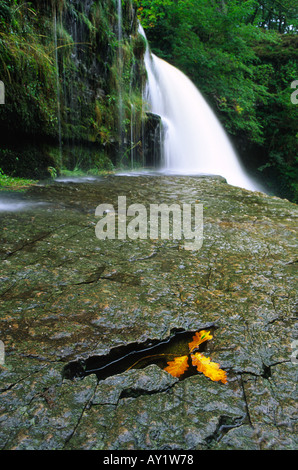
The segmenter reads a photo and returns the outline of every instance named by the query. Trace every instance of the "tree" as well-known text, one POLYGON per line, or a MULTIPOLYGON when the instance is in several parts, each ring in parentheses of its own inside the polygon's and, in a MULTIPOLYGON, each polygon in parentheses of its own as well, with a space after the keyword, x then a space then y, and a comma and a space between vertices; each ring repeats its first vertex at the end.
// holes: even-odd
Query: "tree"
POLYGON ((138 0, 139 16, 144 27, 151 47, 154 52, 186 73, 198 87, 214 110, 240 150, 240 154, 257 169, 259 167, 271 182, 280 180, 280 194, 294 200, 298 198, 295 183, 295 154, 297 154, 297 142, 295 126, 297 122, 297 106, 292 105, 290 99, 291 92, 290 87, 292 81, 298 78, 297 57, 297 20, 296 13, 298 0, 224 0, 164 0, 138 0))

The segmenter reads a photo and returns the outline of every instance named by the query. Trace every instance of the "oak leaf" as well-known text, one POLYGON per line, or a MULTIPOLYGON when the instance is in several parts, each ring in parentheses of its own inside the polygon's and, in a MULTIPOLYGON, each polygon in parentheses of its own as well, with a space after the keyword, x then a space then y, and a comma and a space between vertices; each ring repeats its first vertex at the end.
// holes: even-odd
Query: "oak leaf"
POLYGON ((167 362, 168 365, 164 370, 171 374, 171 375, 175 377, 179 377, 184 374, 184 373, 188 368, 189 367, 188 360, 188 356, 187 355, 183 356, 177 357, 172 361, 167 362))
POLYGON ((208 340, 212 339, 213 336, 210 333, 210 331, 202 330, 200 331, 195 333, 195 336, 193 336, 193 341, 188 344, 190 351, 191 352, 198 348, 200 344, 208 340))
POLYGON ((191 354, 192 364, 197 368, 198 372, 202 372, 205 376, 209 377, 213 381, 220 381, 225 384, 227 383, 227 379, 226 372, 221 369, 220 368, 219 364, 215 363, 216 362, 211 362, 210 358, 206 357, 198 352, 197 353, 191 354))

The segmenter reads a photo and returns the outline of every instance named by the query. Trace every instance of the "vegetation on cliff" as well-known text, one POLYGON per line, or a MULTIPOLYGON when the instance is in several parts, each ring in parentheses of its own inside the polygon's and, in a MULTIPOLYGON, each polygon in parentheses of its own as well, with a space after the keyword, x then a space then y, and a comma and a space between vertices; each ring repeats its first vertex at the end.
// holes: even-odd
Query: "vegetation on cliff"
POLYGON ((144 42, 137 29, 137 15, 141 20, 153 51, 186 73, 202 91, 229 133, 242 158, 272 185, 279 195, 297 202, 297 120, 298 106, 290 100, 294 90, 290 86, 298 78, 297 55, 297 0, 244 0, 223 0, 210 2, 206 0, 122 0, 122 29, 120 38, 116 0, 73 1, 67 0, 0 0, 0 79, 5 85, 5 105, 1 105, 0 123, 3 136, 0 148, 0 166, 4 172, 13 176, 38 177, 49 176, 48 167, 55 167, 58 173, 62 167, 111 170, 115 165, 142 164, 142 123, 144 119, 142 88, 146 76, 143 64, 144 42))
MULTIPOLYGON (((116 156, 119 146, 120 127, 124 139, 131 121, 131 109, 139 128, 142 115, 142 99, 141 88, 144 75, 137 57, 140 53, 137 28, 137 17, 131 1, 123 2, 122 36, 120 41, 116 3, 112 0, 97 0, 93 2, 48 0, 25 2, 17 0, 0 1, 0 47, 1 79, 5 84, 5 104, 1 109, 0 123, 6 137, 1 146, 0 159, 2 169, 11 174, 34 176, 49 175, 47 168, 53 166, 60 170, 62 164, 70 168, 99 168, 111 169, 116 161, 116 156), (120 91, 124 112, 120 123, 119 118, 119 100, 120 91), (63 145, 63 162, 60 156, 63 145), (21 145, 16 144, 16 134, 21 145)), ((121 155, 122 164, 125 155, 121 155)))
POLYGON ((298 201, 297 144, 298 105, 291 102, 292 82, 298 79, 297 48, 297 0, 258 0, 222 0, 218 1, 198 0, 138 0, 138 11, 152 49, 158 55, 184 71, 196 84, 205 96, 225 126, 239 150, 240 155, 261 171, 275 186, 278 182, 280 194, 298 201))

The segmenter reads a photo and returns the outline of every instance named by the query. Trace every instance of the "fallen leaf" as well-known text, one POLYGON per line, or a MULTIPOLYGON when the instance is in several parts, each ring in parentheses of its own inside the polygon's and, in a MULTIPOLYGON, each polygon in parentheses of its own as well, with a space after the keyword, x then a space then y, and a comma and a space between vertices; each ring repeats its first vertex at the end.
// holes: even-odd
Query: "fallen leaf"
POLYGON ((194 337, 193 335, 193 341, 189 343, 189 347, 191 353, 192 352, 202 343, 208 340, 212 339, 213 336, 210 333, 210 331, 202 330, 198 332, 197 331, 194 337))
POLYGON ((188 362, 188 356, 183 356, 177 357, 172 361, 167 362, 168 365, 164 370, 171 374, 172 376, 176 377, 180 377, 188 368, 189 367, 188 362))
POLYGON ((226 371, 221 370, 219 364, 215 363, 216 362, 211 362, 210 358, 206 357, 198 352, 197 353, 191 354, 192 364, 197 368, 198 372, 202 372, 205 376, 209 377, 213 381, 220 381, 225 384, 227 383, 226 371))

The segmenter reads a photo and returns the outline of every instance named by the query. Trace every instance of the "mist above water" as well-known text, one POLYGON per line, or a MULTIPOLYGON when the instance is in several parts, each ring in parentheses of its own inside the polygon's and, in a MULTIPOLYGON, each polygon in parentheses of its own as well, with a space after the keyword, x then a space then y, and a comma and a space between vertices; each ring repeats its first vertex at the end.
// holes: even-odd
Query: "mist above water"
POLYGON ((1 195, 0 202, 0 213, 11 212, 17 212, 21 211, 34 209, 38 207, 42 206, 46 203, 40 202, 29 202, 21 200, 14 198, 10 198, 2 197, 1 195))

